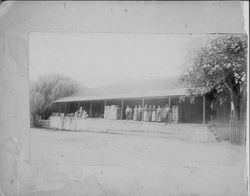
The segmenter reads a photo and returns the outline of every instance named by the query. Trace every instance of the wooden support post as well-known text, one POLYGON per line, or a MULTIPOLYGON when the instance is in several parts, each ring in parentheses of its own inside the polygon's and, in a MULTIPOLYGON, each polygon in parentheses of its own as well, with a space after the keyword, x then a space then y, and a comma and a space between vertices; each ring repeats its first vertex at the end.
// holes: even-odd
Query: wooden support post
POLYGON ((68 113, 67 112, 67 103, 64 103, 64 114, 68 113))
POLYGON ((80 102, 78 102, 78 109, 77 110, 81 109, 80 108, 80 102))
POLYGON ((59 113, 62 113, 62 105, 63 104, 59 103, 59 113))
POLYGON ((124 105, 123 107, 124 103, 123 98, 121 101, 121 121, 123 118, 123 109, 124 105))
POLYGON ((52 114, 54 112, 55 104, 53 102, 51 108, 52 114))
POLYGON ((59 114, 61 110, 60 103, 58 103, 58 112, 59 114))
POLYGON ((143 97, 142 100, 142 108, 144 108, 145 101, 143 97))
POLYGON ((167 98, 169 99, 169 108, 171 108, 171 97, 167 98))
POLYGON ((62 102, 60 105, 60 113, 64 113, 64 106, 63 108, 64 104, 62 102))
POLYGON ((106 110, 107 100, 104 100, 104 108, 103 117, 105 120, 106 116, 106 110))
POLYGON ((56 107, 56 112, 59 113, 59 108, 60 110, 59 106, 59 103, 55 103, 56 107))
POLYGON ((67 112, 67 103, 65 101, 64 106, 64 114, 68 113, 67 112))
POLYGON ((205 121, 205 120, 206 106, 205 108, 206 104, 205 95, 203 95, 203 124, 207 123, 205 121))
POLYGON ((67 103, 67 112, 69 115, 70 104, 71 103, 67 103))
POLYGON ((92 101, 90 101, 90 119, 92 116, 92 101))

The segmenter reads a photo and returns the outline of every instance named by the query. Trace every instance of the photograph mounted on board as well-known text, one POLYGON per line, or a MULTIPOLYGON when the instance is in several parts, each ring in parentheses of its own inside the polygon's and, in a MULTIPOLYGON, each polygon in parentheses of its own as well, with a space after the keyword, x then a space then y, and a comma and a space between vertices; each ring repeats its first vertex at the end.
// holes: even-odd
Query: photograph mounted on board
POLYGON ((0 8, 0 144, 0 195, 7 196, 245 196, 249 193, 249 170, 247 169, 249 161, 249 96, 249 2, 245 1, 9 1, 0 1, 0 8))
MULTIPOLYGON (((10 17, 11 23, 16 25, 17 38, 24 36, 23 40, 6 41, 4 46, 0 52, 9 53, 17 59, 7 61, 14 64, 20 60, 26 66, 27 74, 19 78, 12 75, 17 73, 16 68, 7 72, 14 82, 5 82, 19 95, 15 97, 12 91, 0 103, 16 116, 15 126, 5 119, 2 123, 6 127, 18 127, 16 131, 5 133, 19 133, 6 141, 16 146, 20 144, 20 159, 12 159, 20 163, 17 168, 18 180, 17 192, 24 196, 43 195, 130 195, 174 195, 179 196, 218 195, 245 196, 247 191, 246 164, 247 122, 248 76, 248 36, 242 29, 244 24, 238 19, 242 17, 240 4, 233 2, 51 2, 23 2, 19 3, 15 2, 15 18, 24 21, 19 24, 10 17), (26 99, 19 100, 18 96, 24 95, 26 91, 26 99), (14 104, 3 104, 8 101, 14 104)), ((14 173, 10 170, 0 170, 0 179, 3 171, 14 173)), ((8 177, 7 184, 14 184, 8 177)), ((12 66, 7 66, 3 71, 7 70, 12 66)))

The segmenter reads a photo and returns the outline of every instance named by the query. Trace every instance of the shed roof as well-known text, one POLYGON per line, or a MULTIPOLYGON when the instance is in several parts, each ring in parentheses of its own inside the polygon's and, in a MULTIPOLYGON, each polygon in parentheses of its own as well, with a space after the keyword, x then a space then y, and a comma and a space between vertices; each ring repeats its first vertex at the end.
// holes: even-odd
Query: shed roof
POLYGON ((85 101, 95 100, 122 99, 146 98, 168 97, 169 96, 180 96, 187 95, 187 90, 181 82, 180 82, 178 77, 172 77, 170 78, 165 78, 161 79, 151 80, 136 82, 129 82, 100 87, 96 88, 84 89, 68 97, 57 100, 53 102, 64 102, 85 101))
POLYGON ((154 91, 141 92, 125 93, 114 94, 98 95, 79 96, 72 96, 61 99, 54 101, 55 102, 67 102, 82 101, 99 100, 118 99, 125 99, 144 98, 156 98, 172 96, 178 96, 187 95, 187 92, 185 88, 181 88, 183 89, 162 90, 154 91))

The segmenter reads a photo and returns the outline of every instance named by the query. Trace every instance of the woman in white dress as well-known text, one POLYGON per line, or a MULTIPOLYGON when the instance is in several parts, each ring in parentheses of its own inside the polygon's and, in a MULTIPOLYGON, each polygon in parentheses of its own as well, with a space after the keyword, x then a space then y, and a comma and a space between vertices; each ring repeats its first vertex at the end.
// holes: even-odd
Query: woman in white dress
POLYGON ((126 119, 127 120, 129 120, 129 108, 128 104, 125 111, 126 119))
POLYGON ((137 120, 140 121, 142 120, 142 109, 141 105, 139 105, 137 115, 138 113, 137 118, 137 120))
POLYGON ((152 122, 155 122, 156 120, 156 109, 155 105, 153 105, 152 114, 152 122))
POLYGON ((148 107, 149 106, 145 105, 144 110, 143 121, 148 121, 148 107))
POLYGON ((161 117, 162 115, 161 110, 162 110, 160 106, 158 106, 157 111, 157 122, 161 122, 161 117))
POLYGON ((135 122, 137 119, 138 113, 138 109, 136 105, 134 108, 133 119, 135 122))

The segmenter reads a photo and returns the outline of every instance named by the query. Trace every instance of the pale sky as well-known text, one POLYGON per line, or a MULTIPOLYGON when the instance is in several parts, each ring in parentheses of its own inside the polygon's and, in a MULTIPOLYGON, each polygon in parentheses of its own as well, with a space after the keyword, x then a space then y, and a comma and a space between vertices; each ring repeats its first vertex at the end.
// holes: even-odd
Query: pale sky
POLYGON ((183 69, 188 50, 190 50, 190 44, 204 39, 206 36, 202 35, 178 34, 180 35, 168 34, 143 34, 121 33, 50 33, 32 32, 29 37, 29 61, 30 79, 36 79, 41 75, 52 73, 62 73, 78 81, 85 87, 93 87, 134 80, 139 80, 161 78, 180 74, 183 69))

